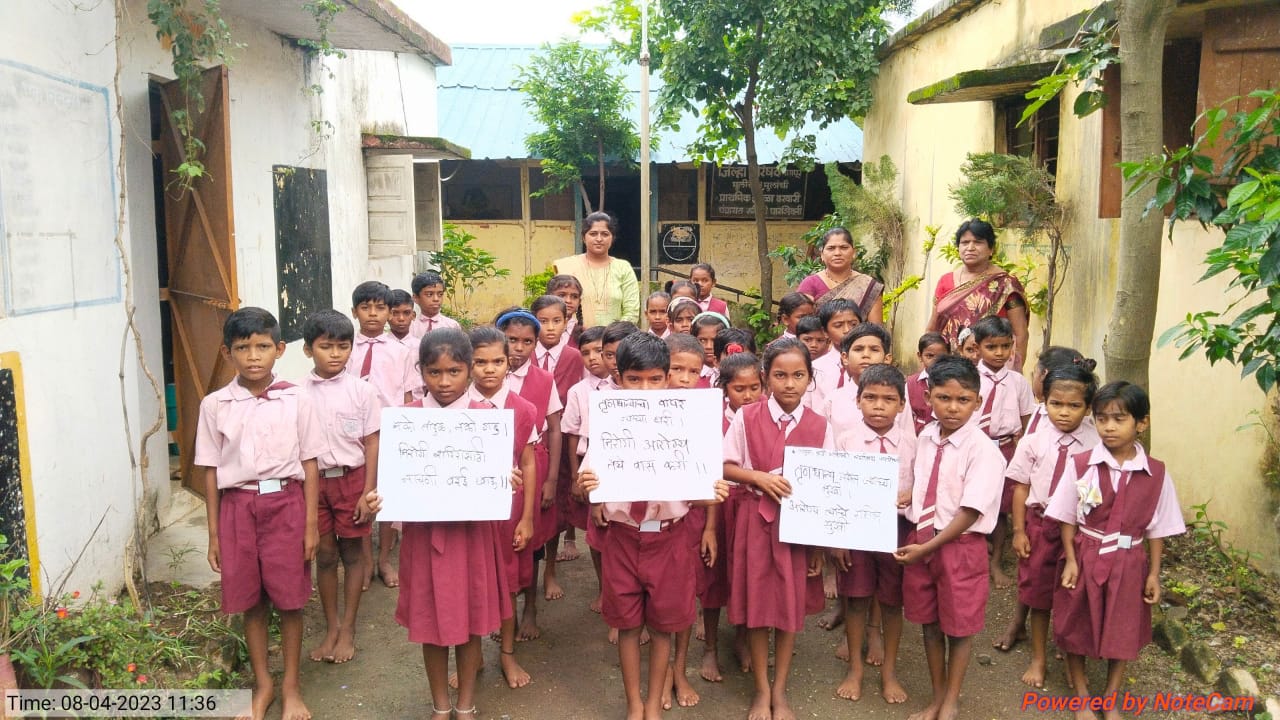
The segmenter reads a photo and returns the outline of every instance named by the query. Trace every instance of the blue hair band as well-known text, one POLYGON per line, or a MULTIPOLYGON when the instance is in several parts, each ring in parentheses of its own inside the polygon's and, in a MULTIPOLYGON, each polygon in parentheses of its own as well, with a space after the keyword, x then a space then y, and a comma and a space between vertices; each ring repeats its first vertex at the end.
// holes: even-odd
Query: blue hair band
POLYGON ((523 310, 515 310, 503 314, 497 320, 495 324, 498 329, 505 330, 506 325, 512 320, 517 318, 526 320, 532 323, 537 333, 541 332, 541 324, 537 318, 532 314, 523 310))
POLYGON ((726 316, 718 312, 710 311, 704 311, 693 317, 693 322, 697 323, 700 318, 707 317, 714 318, 722 322, 726 330, 733 327, 726 316))

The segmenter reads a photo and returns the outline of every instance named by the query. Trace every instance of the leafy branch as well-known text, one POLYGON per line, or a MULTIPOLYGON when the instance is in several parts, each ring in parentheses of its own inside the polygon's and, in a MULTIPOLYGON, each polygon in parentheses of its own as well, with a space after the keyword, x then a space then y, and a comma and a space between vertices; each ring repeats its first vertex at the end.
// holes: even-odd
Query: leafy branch
POLYGON ((1018 124, 1023 124, 1033 116, 1046 104, 1056 97, 1070 84, 1076 84, 1082 88, 1073 105, 1074 115, 1084 117, 1105 106, 1108 98, 1102 87, 1103 73, 1111 65, 1119 62, 1118 48, 1111 42, 1117 28, 1115 20, 1098 18, 1091 21, 1086 17, 1070 46, 1054 51, 1060 56, 1054 72, 1038 81, 1025 97, 1032 101, 1023 112, 1018 124))

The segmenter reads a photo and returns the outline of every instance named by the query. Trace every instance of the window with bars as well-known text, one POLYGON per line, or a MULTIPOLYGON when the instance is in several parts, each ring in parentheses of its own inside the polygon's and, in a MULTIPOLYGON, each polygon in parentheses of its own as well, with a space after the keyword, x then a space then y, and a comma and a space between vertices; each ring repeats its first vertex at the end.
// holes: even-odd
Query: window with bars
POLYGON ((1060 101, 1056 98, 1044 105, 1026 123, 1018 124, 1029 102, 1022 98, 1015 98, 1001 105, 1003 148, 1005 153, 1034 159, 1052 175, 1056 176, 1058 157, 1060 118, 1060 101))

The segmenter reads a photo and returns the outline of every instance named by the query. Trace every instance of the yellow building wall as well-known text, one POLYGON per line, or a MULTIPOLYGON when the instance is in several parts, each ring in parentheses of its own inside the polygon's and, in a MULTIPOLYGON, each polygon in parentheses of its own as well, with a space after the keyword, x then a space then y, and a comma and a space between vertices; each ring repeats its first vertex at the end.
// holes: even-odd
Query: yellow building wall
MULTIPOLYGON (((746 291, 759 291, 760 279, 755 226, 754 222, 703 222, 700 227, 701 237, 699 261, 711 264, 715 268, 718 283, 746 291)), ((770 250, 786 245, 797 245, 801 243, 801 236, 816 224, 809 222, 772 222, 767 224, 770 250)), ((785 268, 779 260, 773 260, 773 296, 775 300, 790 290, 784 279, 785 268)), ((692 264, 664 264, 663 267, 686 274, 690 271, 692 264)), ((722 292, 718 296, 729 301, 734 297, 722 292)), ((672 278, 663 275, 663 282, 672 278)))
POLYGON ((450 221, 476 237, 475 247, 492 252, 497 257, 497 266, 509 270, 508 277, 491 279, 475 287, 465 312, 472 320, 488 322, 501 310, 509 306, 522 304, 524 300, 523 278, 527 275, 542 273, 554 260, 574 253, 573 222, 533 221, 527 231, 525 222, 517 221, 450 221))
MULTIPOLYGON (((995 109, 987 101, 914 106, 905 101, 909 92, 965 70, 1001 66, 1026 57, 1042 28, 1092 6, 1092 0, 1058 0, 1054 2, 989 2, 957 21, 913 40, 883 61, 874 89, 875 102, 864 123, 864 158, 869 162, 887 153, 899 168, 900 198, 911 225, 906 272, 924 275, 922 289, 903 298, 895 322, 897 357, 914 357, 915 341, 928 320, 937 279, 952 269, 935 255, 927 263, 921 256, 925 225, 942 225, 939 243, 949 242, 960 221, 947 191, 957 180, 967 152, 989 152, 995 149, 995 109)), ((1153 348, 1151 374, 1153 454, 1167 463, 1188 520, 1192 505, 1210 501, 1209 515, 1228 524, 1227 538, 1260 554, 1272 569, 1280 567, 1280 544, 1272 500, 1263 483, 1262 466, 1267 436, 1257 427, 1237 429, 1269 414, 1266 399, 1252 380, 1240 381, 1238 368, 1223 364, 1214 368, 1198 356, 1180 362, 1178 348, 1153 348)), ((1070 264, 1055 313, 1053 343, 1072 346, 1099 360, 1099 374, 1105 382, 1102 348, 1115 291, 1119 221, 1097 219, 1101 113, 1080 120, 1070 113, 1075 89, 1063 96, 1057 184, 1060 199, 1072 206, 1067 242, 1070 264)), ((1192 222, 1177 225, 1171 241, 1163 244, 1156 336, 1175 324, 1189 312, 1225 307, 1225 280, 1198 283, 1205 251, 1220 241, 1220 235, 1203 231, 1192 222)), ((1039 328, 1032 324, 1032 357, 1039 346, 1039 328)))

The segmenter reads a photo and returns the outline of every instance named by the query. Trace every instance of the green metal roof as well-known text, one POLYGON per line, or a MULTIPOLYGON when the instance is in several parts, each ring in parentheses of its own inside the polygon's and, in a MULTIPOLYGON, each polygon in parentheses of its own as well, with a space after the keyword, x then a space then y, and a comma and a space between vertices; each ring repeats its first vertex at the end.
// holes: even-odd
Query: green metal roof
MULTIPOLYGON (((519 67, 528 65, 531 57, 540 48, 533 46, 452 45, 453 65, 437 68, 439 113, 438 134, 470 150, 472 159, 526 158, 525 137, 540 128, 524 103, 525 96, 518 88, 519 67)), ((804 131, 816 133, 818 162, 852 162, 862 160, 862 131, 851 120, 845 119, 821 129, 813 122, 804 131)), ((686 149, 697 137, 698 118, 688 115, 681 119, 679 131, 665 130, 657 134, 660 143, 650 157, 654 163, 686 162, 692 159, 686 149)), ((772 132, 766 131, 757 135, 759 161, 765 164, 776 163, 786 147, 772 132)), ((633 106, 634 120, 639 121, 639 66, 630 64, 625 67, 628 86, 635 95, 633 106)), ((651 102, 655 102, 663 83, 656 73, 650 78, 651 102)), ((745 163, 745 153, 740 149, 737 160, 745 163)))

